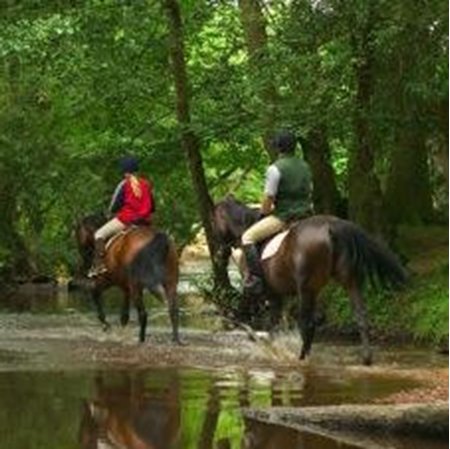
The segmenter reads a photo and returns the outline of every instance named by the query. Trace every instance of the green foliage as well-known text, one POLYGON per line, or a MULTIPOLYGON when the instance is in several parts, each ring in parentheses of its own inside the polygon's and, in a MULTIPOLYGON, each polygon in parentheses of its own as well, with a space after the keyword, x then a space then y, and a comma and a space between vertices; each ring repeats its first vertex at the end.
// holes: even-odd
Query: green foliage
POLYGON ((416 339, 432 340, 430 341, 441 342, 448 338, 449 309, 448 308, 448 264, 443 266, 425 279, 418 280, 413 291, 406 297, 405 302, 412 305, 410 313, 410 329, 416 339))
MULTIPOLYGON (((200 226, 196 202, 181 146, 175 111, 175 97, 168 54, 167 25, 160 2, 91 0, 64 6, 62 2, 26 1, 4 9, 0 19, 0 203, 4 211, 0 225, 0 270, 13 275, 33 271, 53 273, 71 269, 77 261, 71 230, 76 219, 86 213, 105 208, 117 180, 116 159, 126 151, 138 154, 144 171, 155 184, 158 225, 172 233, 180 247, 188 243, 200 226)), ((215 200, 230 192, 248 202, 260 201, 264 169, 269 161, 262 144, 264 111, 274 106, 274 126, 289 126, 304 135, 319 125, 324 128, 331 150, 331 160, 342 195, 348 196, 348 157, 356 150, 354 123, 356 86, 354 69, 360 62, 351 37, 371 21, 370 41, 374 55, 374 82, 369 119, 375 144, 376 170, 384 187, 399 132, 408 128, 399 99, 418 114, 417 126, 422 130, 430 157, 432 192, 435 205, 444 209, 448 197, 443 159, 449 126, 442 118, 443 105, 448 104, 447 27, 448 5, 441 1, 410 5, 400 1, 322 1, 273 2, 264 9, 268 39, 268 62, 256 74, 248 56, 238 5, 232 2, 182 1, 188 74, 191 87, 192 128, 200 140, 209 190, 215 200), (259 93, 271 80, 276 88, 276 105, 265 105, 259 93)))
MULTIPOLYGON (((420 341, 440 343, 448 338, 449 309, 448 302, 448 248, 446 243, 442 241, 446 233, 446 229, 435 228, 431 233, 427 228, 417 229, 403 229, 403 234, 399 246, 406 249, 406 254, 409 258, 408 268, 415 271, 404 291, 394 293, 376 292, 369 289, 366 294, 367 311, 373 334, 379 337, 389 336, 402 337, 409 337, 420 341)), ((330 287, 323 295, 323 304, 330 325, 339 329, 344 332, 357 331, 350 305, 349 299, 345 292, 330 287)))

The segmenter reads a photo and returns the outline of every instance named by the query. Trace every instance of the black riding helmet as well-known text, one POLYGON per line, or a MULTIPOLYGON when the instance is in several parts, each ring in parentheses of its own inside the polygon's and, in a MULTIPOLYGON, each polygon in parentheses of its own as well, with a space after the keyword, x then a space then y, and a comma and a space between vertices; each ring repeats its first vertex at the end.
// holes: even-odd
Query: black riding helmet
POLYGON ((271 142, 273 148, 281 153, 293 153, 295 150, 297 142, 297 139, 294 133, 288 130, 279 130, 275 135, 271 142))
POLYGON ((119 161, 119 167, 122 174, 129 173, 134 173, 138 171, 139 169, 139 164, 137 158, 133 156, 129 155, 122 157, 119 161))

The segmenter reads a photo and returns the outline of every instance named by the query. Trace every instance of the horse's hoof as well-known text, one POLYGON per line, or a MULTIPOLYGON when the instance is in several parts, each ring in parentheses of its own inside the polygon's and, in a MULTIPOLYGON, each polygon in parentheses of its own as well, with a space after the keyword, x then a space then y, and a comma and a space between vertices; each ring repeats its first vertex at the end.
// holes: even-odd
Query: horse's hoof
POLYGON ((371 366, 373 364, 373 360, 371 355, 369 356, 365 356, 363 359, 363 364, 366 366, 371 366))
POLYGON ((111 327, 112 326, 108 323, 103 323, 102 326, 102 330, 105 332, 109 331, 111 327))
POLYGON ((310 365, 310 357, 309 357, 303 356, 305 357, 299 357, 299 365, 303 367, 306 367, 310 365))

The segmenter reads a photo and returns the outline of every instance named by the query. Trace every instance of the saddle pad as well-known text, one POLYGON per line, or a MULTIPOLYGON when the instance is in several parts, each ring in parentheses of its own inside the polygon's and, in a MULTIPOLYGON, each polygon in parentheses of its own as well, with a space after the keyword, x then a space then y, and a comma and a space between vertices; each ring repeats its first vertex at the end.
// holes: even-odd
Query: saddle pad
POLYGON ((264 247, 263 251, 262 252, 261 259, 264 260, 268 259, 276 254, 281 245, 288 234, 289 233, 289 229, 277 234, 271 239, 268 242, 264 247))
POLYGON ((128 233, 137 228, 137 226, 133 225, 131 225, 124 229, 125 230, 120 231, 112 236, 106 243, 105 248, 105 250, 108 250, 109 248, 115 240, 122 236, 126 235, 128 233))

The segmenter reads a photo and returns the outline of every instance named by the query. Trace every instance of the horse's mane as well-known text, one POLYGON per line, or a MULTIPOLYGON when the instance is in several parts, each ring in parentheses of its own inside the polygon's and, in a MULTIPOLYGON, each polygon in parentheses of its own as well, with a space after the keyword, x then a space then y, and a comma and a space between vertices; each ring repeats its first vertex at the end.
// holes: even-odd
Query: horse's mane
POLYGON ((225 199, 217 203, 216 208, 221 209, 224 211, 227 217, 227 227, 232 233, 234 238, 239 238, 245 230, 258 220, 259 216, 259 208, 252 208, 239 201, 233 195, 228 195, 225 199))
POLYGON ((107 218, 103 212, 95 212, 80 218, 76 222, 74 226, 74 233, 82 260, 81 270, 85 273, 92 264, 94 247, 94 232, 106 222, 107 218))
POLYGON ((102 212, 95 212, 81 218, 80 223, 82 225, 89 228, 93 229, 97 229, 103 225, 107 220, 107 219, 106 215, 102 212))
POLYGON ((246 205, 242 202, 238 200, 233 196, 229 195, 222 201, 228 213, 230 218, 235 222, 241 222, 249 225, 254 223, 258 219, 259 215, 259 208, 255 207, 250 207, 246 205))

